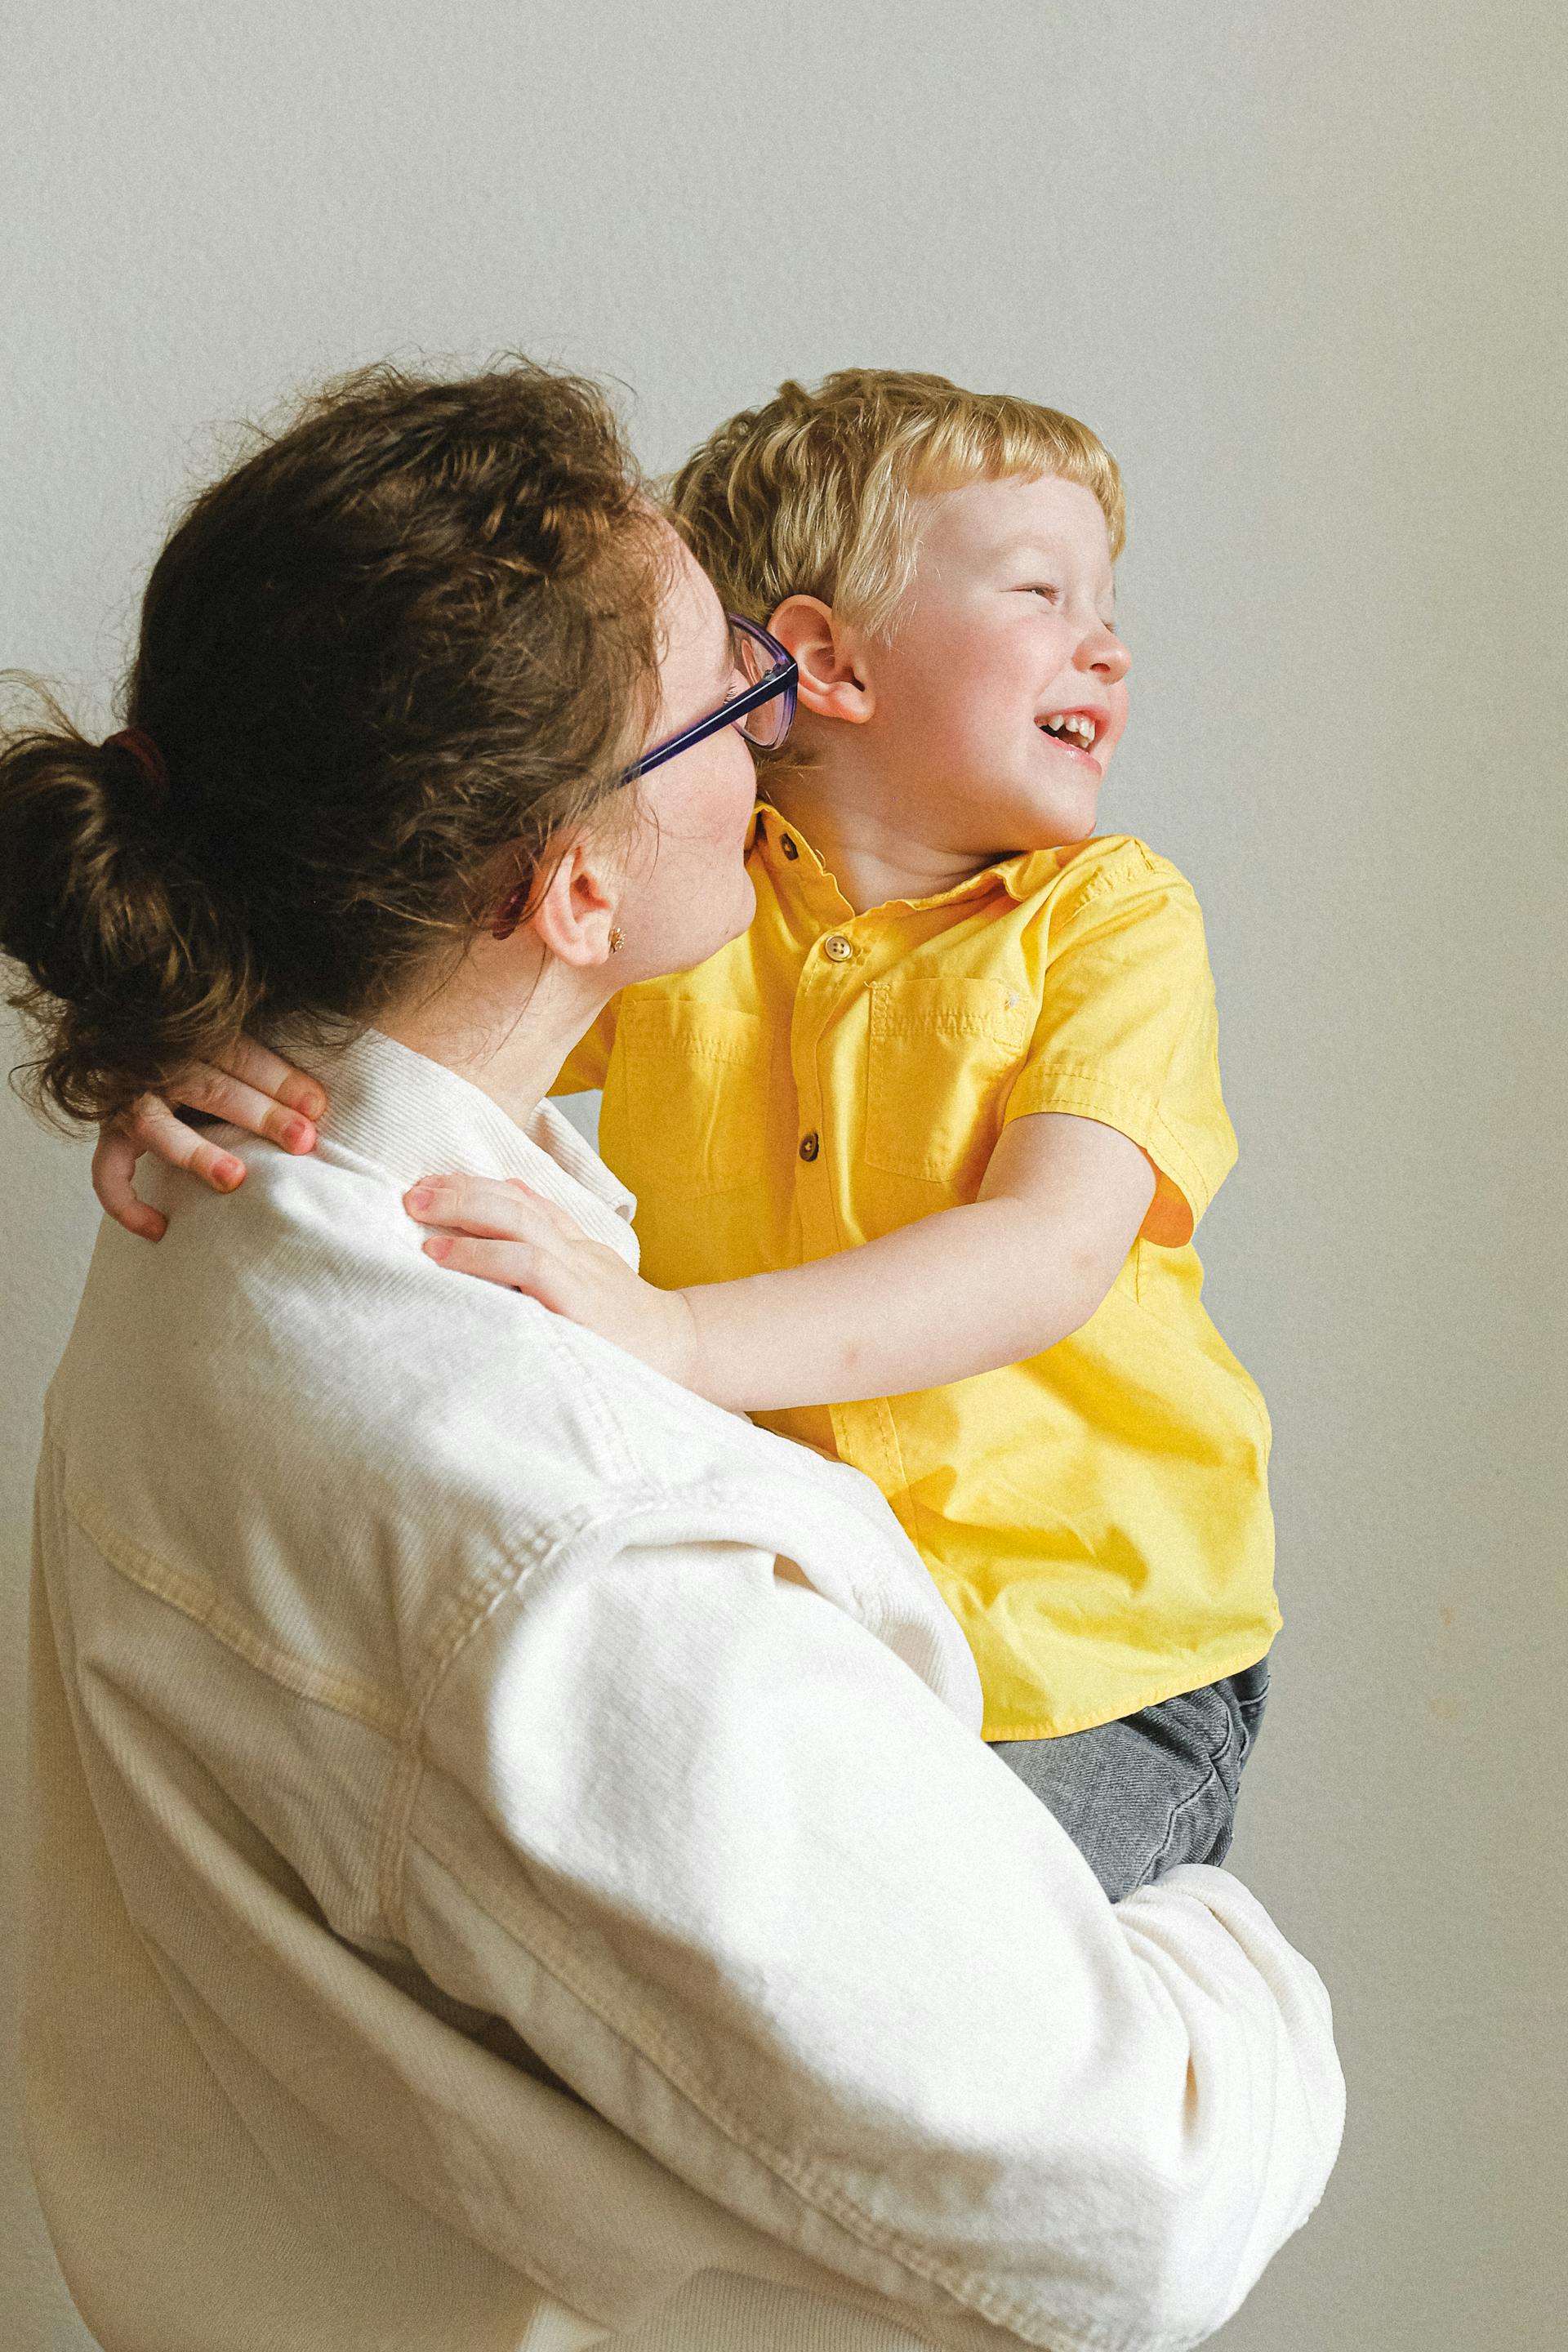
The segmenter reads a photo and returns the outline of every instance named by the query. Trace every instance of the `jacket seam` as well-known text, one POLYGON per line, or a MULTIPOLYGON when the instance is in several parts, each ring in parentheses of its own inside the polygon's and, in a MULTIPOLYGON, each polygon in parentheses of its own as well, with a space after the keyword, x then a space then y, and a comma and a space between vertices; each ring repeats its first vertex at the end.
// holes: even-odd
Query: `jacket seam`
MULTIPOLYGON (((470 1605, 459 1613, 455 1607, 440 1640, 434 1641, 413 1687, 401 1737, 399 1755, 384 1801, 376 1862, 377 1894, 387 1923, 405 1941, 405 1853, 409 1827, 427 1766, 421 1747, 425 1724, 448 1672, 500 1606, 563 1551, 612 1529, 624 1538, 644 1514, 658 1514, 693 1491, 689 1486, 659 1491, 633 1473, 636 1493, 624 1496, 614 1511, 595 1513, 585 1507, 568 1520, 535 1536, 528 1546, 510 1552, 469 1593, 470 1605)), ((700 1489, 702 1501, 710 1506, 723 1496, 721 1487, 700 1489)))
MULTIPOLYGON (((647 1487, 647 1472, 637 1457, 624 1421, 607 1405, 592 1376, 581 1384, 580 1401, 593 1419, 603 1441, 615 1456, 620 1475, 638 1488, 647 1487)), ((565 1326, 549 1309, 542 1309, 542 1328, 546 1348, 555 1359, 560 1370, 575 1373, 584 1369, 573 1354, 566 1331, 576 1327, 565 1326)), ((551 1544, 559 1538, 552 1535, 551 1544)))
POLYGON ((408 1712, 374 1686, 354 1677, 311 1665, 254 1631, 210 1592, 139 1543, 110 1528, 83 1498, 68 1486, 64 1496, 67 1512, 108 1566, 125 1579, 204 1629, 234 1654, 294 1696, 326 1707, 395 1741, 405 1736, 408 1712))
POLYGON ((465 1648, 504 1600, 538 1571, 562 1546, 576 1540, 593 1523, 582 1513, 568 1528, 539 1533, 528 1547, 529 1558, 511 1553, 470 1592, 470 1605, 460 1612, 454 1607, 442 1637, 434 1641, 413 1686, 398 1755, 384 1802, 375 1865, 378 1898, 385 1922, 406 1946, 405 1861, 409 1827, 427 1766, 422 1748, 424 1726, 447 1674, 465 1648))

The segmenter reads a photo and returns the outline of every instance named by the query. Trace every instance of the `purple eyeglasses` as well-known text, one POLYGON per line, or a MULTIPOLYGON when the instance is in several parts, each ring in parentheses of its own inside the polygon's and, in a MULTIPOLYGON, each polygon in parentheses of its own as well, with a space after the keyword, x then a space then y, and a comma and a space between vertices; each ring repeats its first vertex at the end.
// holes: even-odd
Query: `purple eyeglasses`
POLYGON ((798 669, 795 658, 767 630, 738 614, 728 614, 737 667, 749 682, 742 691, 709 714, 653 748, 623 772, 621 782, 630 782, 731 724, 737 726, 747 740, 761 749, 777 748, 788 735, 795 713, 798 669))

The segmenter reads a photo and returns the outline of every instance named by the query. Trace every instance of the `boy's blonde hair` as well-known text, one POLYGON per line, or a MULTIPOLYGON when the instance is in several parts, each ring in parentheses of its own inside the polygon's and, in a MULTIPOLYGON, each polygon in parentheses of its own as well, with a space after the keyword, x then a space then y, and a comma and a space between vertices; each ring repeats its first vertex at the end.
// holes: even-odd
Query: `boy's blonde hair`
POLYGON ((1090 489, 1105 514, 1113 560, 1124 543, 1124 502, 1119 467, 1091 430, 1068 415, 1008 394, 972 393, 936 374, 856 368, 832 373, 813 390, 787 380, 767 404, 732 417, 709 436, 668 485, 668 510, 729 608, 763 623, 790 594, 814 594, 872 635, 884 633, 913 575, 920 536, 914 500, 978 480, 1055 474, 1090 489))

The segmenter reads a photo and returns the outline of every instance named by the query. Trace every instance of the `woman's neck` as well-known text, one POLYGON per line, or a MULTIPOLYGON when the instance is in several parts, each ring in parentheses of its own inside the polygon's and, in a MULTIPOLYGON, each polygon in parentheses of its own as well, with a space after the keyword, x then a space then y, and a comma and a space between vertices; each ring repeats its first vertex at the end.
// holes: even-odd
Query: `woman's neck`
POLYGON ((519 1126, 525 1125, 612 992, 603 986, 603 966, 588 971, 568 970, 519 934, 501 950, 487 940, 477 943, 455 971, 399 1000, 374 1024, 392 1040, 452 1071, 485 1093, 519 1126))

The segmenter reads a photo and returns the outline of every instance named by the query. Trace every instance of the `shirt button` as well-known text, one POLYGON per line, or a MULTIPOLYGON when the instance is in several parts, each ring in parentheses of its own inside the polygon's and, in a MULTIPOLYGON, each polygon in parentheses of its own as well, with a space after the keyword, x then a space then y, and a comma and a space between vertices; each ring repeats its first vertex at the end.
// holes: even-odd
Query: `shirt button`
POLYGON ((819 1134, 816 1131, 811 1131, 802 1138, 799 1146, 799 1156, 802 1160, 809 1162, 815 1160, 818 1155, 820 1145, 819 1134))
POLYGON ((787 860, 795 861, 798 856, 799 853, 796 845, 791 837, 786 835, 780 837, 782 853, 787 860))
POLYGON ((842 935, 836 934, 826 937, 823 943, 825 954, 835 962, 842 962, 852 959, 855 954, 855 949, 851 941, 842 935))

